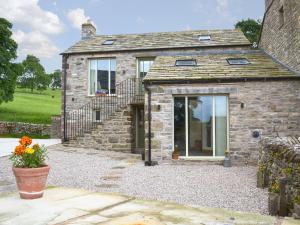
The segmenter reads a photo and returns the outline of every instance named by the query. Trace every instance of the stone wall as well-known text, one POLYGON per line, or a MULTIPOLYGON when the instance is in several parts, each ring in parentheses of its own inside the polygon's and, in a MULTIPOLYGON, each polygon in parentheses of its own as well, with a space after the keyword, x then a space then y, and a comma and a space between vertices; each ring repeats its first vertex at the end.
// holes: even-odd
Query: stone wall
POLYGON ((47 124, 36 124, 17 122, 0 122, 0 134, 24 134, 47 135, 51 136, 51 125, 47 124))
MULTIPOLYGON (((155 159, 170 159, 173 148, 173 99, 174 95, 201 95, 226 94, 229 98, 229 149, 231 157, 234 162, 245 163, 253 162, 257 164, 258 154, 258 144, 259 138, 252 137, 252 132, 257 130, 261 133, 262 137, 281 135, 290 135, 291 136, 299 134, 300 128, 300 81, 254 81, 248 82, 201 84, 163 85, 151 85, 152 94, 151 98, 152 102, 152 154, 155 159)), ((147 94, 145 97, 145 118, 147 121, 147 94)), ((148 131, 148 122, 145 120, 145 126, 146 138, 148 131)))
POLYGON ((259 161, 258 186, 263 187, 269 187, 269 190, 274 192, 274 187, 283 188, 285 190, 277 190, 284 195, 279 198, 284 200, 280 204, 282 208, 281 210, 277 209, 274 213, 270 212, 272 214, 277 214, 276 211, 284 214, 280 216, 285 216, 292 213, 293 205, 293 201, 296 196, 300 194, 300 138, 278 138, 265 138, 260 141, 259 161))
POLYGON ((65 145, 89 148, 92 148, 104 151, 111 151, 132 152, 134 140, 133 135, 134 134, 133 129, 134 129, 132 120, 133 116, 133 111, 131 106, 129 106, 118 111, 108 119, 98 125, 96 129, 92 130, 90 133, 86 133, 83 137, 78 137, 74 140, 70 140, 69 142, 65 143, 65 145))
POLYGON ((50 133, 51 138, 55 138, 60 139, 62 137, 61 132, 61 116, 55 116, 50 119, 52 120, 51 127, 51 135, 50 133))
POLYGON ((266 0, 266 5, 271 5, 268 11, 266 12, 260 41, 259 46, 265 50, 269 54, 276 58, 280 61, 296 71, 300 72, 300 9, 300 0, 274 0, 272 3, 270 0, 266 0), (284 15, 284 19, 283 26, 280 17, 280 10, 283 6, 284 15))

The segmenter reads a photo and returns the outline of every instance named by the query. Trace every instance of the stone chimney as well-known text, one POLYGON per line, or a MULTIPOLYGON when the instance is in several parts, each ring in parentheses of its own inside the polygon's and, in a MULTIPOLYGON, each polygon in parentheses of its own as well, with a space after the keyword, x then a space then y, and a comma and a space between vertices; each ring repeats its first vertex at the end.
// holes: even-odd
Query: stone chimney
POLYGON ((82 24, 82 33, 81 31, 82 40, 85 39, 91 38, 92 37, 96 35, 96 29, 94 25, 92 24, 91 20, 88 20, 86 23, 82 24))

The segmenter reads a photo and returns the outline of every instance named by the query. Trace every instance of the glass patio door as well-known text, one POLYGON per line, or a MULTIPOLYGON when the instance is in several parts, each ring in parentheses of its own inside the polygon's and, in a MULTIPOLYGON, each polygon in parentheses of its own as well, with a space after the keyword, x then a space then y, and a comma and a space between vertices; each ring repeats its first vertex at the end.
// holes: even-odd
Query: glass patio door
POLYGON ((228 147, 228 134, 227 130, 228 126, 228 109, 227 96, 212 96, 205 95, 201 96, 196 96, 174 97, 174 143, 180 151, 180 155, 186 157, 222 157, 225 155, 225 151, 228 147))

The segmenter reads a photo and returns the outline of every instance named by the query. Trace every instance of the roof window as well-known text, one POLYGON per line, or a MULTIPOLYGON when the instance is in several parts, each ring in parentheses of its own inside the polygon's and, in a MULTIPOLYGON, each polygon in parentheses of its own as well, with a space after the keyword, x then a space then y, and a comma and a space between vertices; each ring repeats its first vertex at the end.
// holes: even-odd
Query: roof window
POLYGON ((230 65, 246 65, 250 64, 249 60, 245 58, 228 58, 227 61, 230 65))
POLYGON ((198 39, 200 40, 198 41, 210 41, 211 39, 211 35, 199 35, 198 39))
POLYGON ((197 66, 197 63, 195 59, 188 59, 184 60, 176 60, 176 61, 175 65, 178 66, 197 66))
POLYGON ((109 39, 111 40, 106 40, 101 44, 104 45, 113 45, 116 40, 114 39, 109 39))

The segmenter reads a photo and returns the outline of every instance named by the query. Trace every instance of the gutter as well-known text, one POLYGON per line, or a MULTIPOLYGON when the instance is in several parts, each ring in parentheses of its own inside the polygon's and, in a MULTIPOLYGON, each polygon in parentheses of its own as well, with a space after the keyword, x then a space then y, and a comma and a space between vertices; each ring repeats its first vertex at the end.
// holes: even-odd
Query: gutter
POLYGON ((163 80, 158 80, 160 79, 155 80, 155 79, 147 80, 144 82, 151 82, 151 84, 185 84, 204 83, 217 83, 224 82, 222 83, 239 82, 258 81, 273 81, 292 80, 299 80, 300 78, 300 76, 296 76, 299 74, 292 76, 272 77, 255 77, 235 78, 221 78, 201 79, 189 79, 191 80, 183 79, 163 80))
POLYGON ((145 90, 148 92, 148 159, 149 160, 145 161, 145 166, 154 166, 159 164, 155 161, 152 161, 151 158, 151 150, 152 146, 151 139, 151 119, 152 121, 151 112, 151 89, 150 89, 148 84, 144 83, 145 90))

